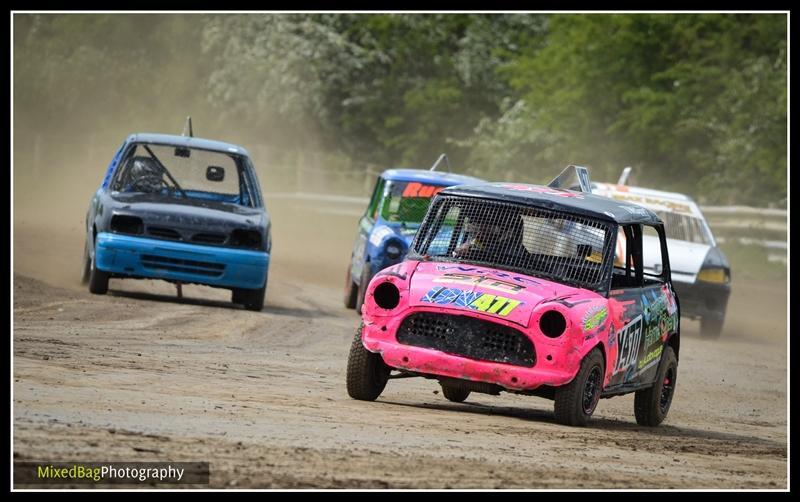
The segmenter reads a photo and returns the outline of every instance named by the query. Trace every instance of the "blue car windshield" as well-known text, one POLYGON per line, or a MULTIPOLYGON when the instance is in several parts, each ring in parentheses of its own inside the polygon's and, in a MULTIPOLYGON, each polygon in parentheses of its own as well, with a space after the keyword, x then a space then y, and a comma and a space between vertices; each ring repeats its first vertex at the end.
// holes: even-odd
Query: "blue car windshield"
POLYGON ((390 222, 404 223, 419 226, 426 214, 431 201, 434 195, 447 187, 408 181, 390 181, 386 184, 380 213, 383 220, 390 222))
POLYGON ((156 197, 185 198, 232 203, 247 206, 255 206, 258 199, 255 191, 254 180, 249 174, 246 158, 242 156, 221 152, 169 145, 137 143, 126 152, 125 159, 111 186, 112 190, 125 193, 141 193, 150 194, 156 197))

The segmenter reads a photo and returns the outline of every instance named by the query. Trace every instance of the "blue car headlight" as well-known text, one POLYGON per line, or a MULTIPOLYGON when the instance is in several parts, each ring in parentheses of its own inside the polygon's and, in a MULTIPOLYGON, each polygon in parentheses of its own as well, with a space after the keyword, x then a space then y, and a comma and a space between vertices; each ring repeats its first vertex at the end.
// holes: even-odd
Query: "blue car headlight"
POLYGON ((385 251, 388 258, 393 259, 397 259, 402 255, 403 251, 403 247, 399 244, 395 242, 389 242, 386 247, 385 251))

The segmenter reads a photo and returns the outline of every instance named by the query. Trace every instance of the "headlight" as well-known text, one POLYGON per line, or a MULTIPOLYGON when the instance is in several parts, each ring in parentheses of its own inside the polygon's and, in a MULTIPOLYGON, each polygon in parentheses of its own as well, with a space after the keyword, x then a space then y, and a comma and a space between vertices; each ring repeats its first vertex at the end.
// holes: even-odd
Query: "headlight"
POLYGON ((111 230, 116 233, 136 235, 143 233, 143 222, 141 218, 135 216, 115 214, 112 217, 110 225, 111 230))
POLYGON ((388 310, 394 309, 400 303, 400 293, 398 288, 390 282, 383 282, 375 288, 373 295, 375 303, 381 308, 388 310))
POLYGON ((402 253, 402 249, 401 246, 395 243, 389 243, 386 248, 386 254, 388 258, 392 259, 396 259, 400 257, 402 253))
POLYGON ((710 268, 706 269, 702 269, 697 276, 697 280, 706 282, 717 283, 727 283, 729 280, 729 278, 726 270, 722 268, 710 268))
POLYGON ((550 338, 556 338, 562 335, 566 328, 566 320, 562 314, 555 310, 549 310, 540 317, 539 324, 539 328, 544 335, 550 338))
POLYGON ((260 232, 254 230, 236 229, 231 233, 230 241, 231 245, 237 247, 241 247, 255 249, 261 248, 262 242, 260 232))

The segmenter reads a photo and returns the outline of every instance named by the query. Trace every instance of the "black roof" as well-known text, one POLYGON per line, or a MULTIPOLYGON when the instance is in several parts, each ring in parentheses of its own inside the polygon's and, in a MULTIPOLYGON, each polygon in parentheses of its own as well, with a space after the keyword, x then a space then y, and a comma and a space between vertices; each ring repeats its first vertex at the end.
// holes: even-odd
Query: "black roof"
POLYGON ((623 224, 640 223, 653 224, 662 223, 657 215, 650 210, 639 205, 578 191, 552 188, 544 186, 506 182, 499 183, 487 183, 472 185, 459 185, 447 188, 438 193, 442 196, 447 195, 464 196, 504 201, 555 210, 623 224))

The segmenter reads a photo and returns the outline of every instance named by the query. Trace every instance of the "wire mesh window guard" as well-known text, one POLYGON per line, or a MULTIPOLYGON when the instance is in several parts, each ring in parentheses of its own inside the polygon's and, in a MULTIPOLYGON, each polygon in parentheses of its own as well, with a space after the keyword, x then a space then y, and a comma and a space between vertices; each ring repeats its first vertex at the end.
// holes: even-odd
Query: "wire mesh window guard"
POLYGON ((617 227, 612 223, 557 211, 517 204, 467 197, 441 196, 436 199, 412 245, 413 257, 441 261, 476 264, 517 271, 595 290, 605 289, 611 272, 613 234, 617 227))

